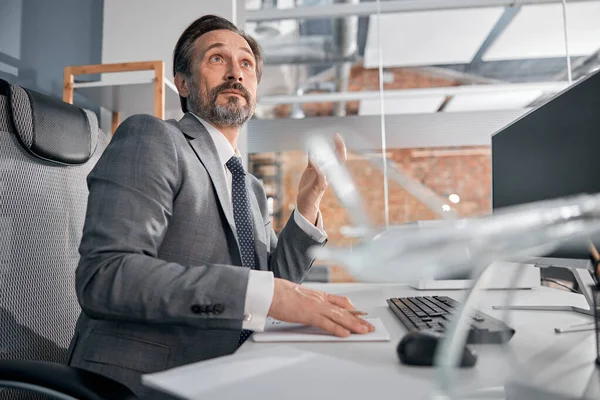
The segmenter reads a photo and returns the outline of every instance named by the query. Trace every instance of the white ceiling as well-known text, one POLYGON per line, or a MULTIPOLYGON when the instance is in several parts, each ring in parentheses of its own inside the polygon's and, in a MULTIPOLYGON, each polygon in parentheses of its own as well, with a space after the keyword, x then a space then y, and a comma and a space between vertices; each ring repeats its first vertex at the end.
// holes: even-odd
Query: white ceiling
MULTIPOLYGON (((432 113, 437 112, 437 111, 445 99, 445 96, 439 95, 435 95, 431 96, 421 96, 385 99, 384 102, 384 112, 386 115, 393 114, 409 114, 432 113)), ((373 100, 369 99, 360 101, 359 110, 359 115, 381 115, 381 106, 379 100, 373 100)))
MULTIPOLYGON (((469 63, 503 13, 503 8, 472 9, 383 14, 382 16, 371 15, 365 51, 365 67, 374 68, 379 66, 378 43, 379 23, 382 31, 381 46, 383 53, 383 67, 391 67, 469 63)), ((483 61, 516 60, 538 58, 564 57, 566 53, 564 40, 562 4, 524 5, 511 22, 483 56, 483 61)), ((585 56, 600 50, 600 1, 588 1, 584 2, 567 3, 567 17, 570 52, 572 56, 585 56)))
POLYGON ((541 96, 544 92, 537 90, 510 92, 488 93, 470 93, 457 95, 452 98, 446 106, 444 111, 449 112, 496 110, 521 109, 525 107, 541 96))
MULTIPOLYGON (((560 57, 566 56, 564 36, 563 10, 561 4, 548 4, 533 6, 523 6, 514 19, 489 49, 483 57, 483 61, 560 57)), ((568 41, 571 55, 576 56, 590 55, 600 49, 600 1, 588 2, 567 3, 567 11, 568 41)))
MULTIPOLYGON (((381 27, 381 47, 383 51, 383 67, 394 67, 470 63, 504 12, 503 7, 469 9, 432 11, 375 15, 370 16, 364 60, 365 67, 374 68, 379 66, 378 41, 378 32, 381 27)), ((514 18, 483 56, 484 61, 527 59, 545 57, 561 57, 565 55, 563 30, 562 4, 524 5, 514 18)), ((588 55, 600 49, 600 1, 568 3, 567 7, 569 43, 572 56, 588 55)), ((511 110, 525 107, 544 93, 538 90, 515 92, 481 93, 456 94, 443 109, 448 112, 499 110, 511 110)), ((260 86, 260 95, 266 95, 292 93, 297 83, 308 77, 299 77, 295 69, 302 70, 301 66, 269 66, 265 68, 265 77, 260 86)), ((411 98, 385 98, 385 114, 419 114, 436 112, 444 100, 443 96, 434 95, 411 98)), ((379 99, 360 101, 359 115, 380 115, 379 99)), ((294 31, 296 21, 276 21, 277 27, 283 33, 294 31)), ((248 9, 259 9, 260 0, 248 0, 248 9)), ((293 7, 293 0, 283 0, 278 3, 279 8, 293 7)), ((247 24, 248 31, 255 33, 256 24, 247 24)), ((267 40, 259 37, 259 42, 267 40)), ((283 45, 282 52, 288 48, 283 45)))
POLYGON ((374 68, 379 66, 377 41, 379 22, 382 34, 381 43, 383 55, 383 67, 389 67, 469 63, 472 59, 504 11, 502 7, 489 8, 435 11, 404 13, 382 14, 379 18, 375 15, 370 16, 364 61, 367 68, 374 68))

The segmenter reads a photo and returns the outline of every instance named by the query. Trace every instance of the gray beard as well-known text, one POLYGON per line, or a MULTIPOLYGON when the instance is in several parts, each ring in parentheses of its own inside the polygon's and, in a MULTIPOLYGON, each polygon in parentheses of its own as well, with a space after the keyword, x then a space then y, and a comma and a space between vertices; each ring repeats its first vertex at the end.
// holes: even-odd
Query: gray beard
POLYGON ((209 99, 209 95, 202 96, 197 85, 192 84, 189 96, 187 100, 188 104, 188 109, 193 112, 201 118, 216 126, 223 127, 230 127, 237 128, 241 127, 244 123, 250 119, 252 111, 250 103, 242 106, 238 97, 232 96, 228 98, 228 102, 224 105, 217 104, 216 99, 209 99))

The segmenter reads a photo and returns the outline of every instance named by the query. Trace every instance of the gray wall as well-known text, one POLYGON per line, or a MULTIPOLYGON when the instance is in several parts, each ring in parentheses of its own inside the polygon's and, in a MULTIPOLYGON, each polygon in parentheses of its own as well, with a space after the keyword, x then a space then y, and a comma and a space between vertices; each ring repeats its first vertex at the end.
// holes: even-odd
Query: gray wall
MULTIPOLYGON (((102 62, 102 52, 103 0, 1 0, 0 5, 0 15, 4 15, 6 10, 11 9, 10 29, 0 27, 0 63, 4 57, 18 58, 18 76, 6 73, 0 76, 12 82, 37 91, 60 98, 62 98, 63 68, 68 65, 94 64, 102 62), (21 22, 13 20, 19 13, 14 10, 20 11, 21 22), (3 48, 10 49, 10 54, 4 54, 3 48)), ((76 95, 74 100, 77 105, 89 108, 95 107, 76 95)), ((90 80, 98 77, 80 77, 90 80)))
POLYGON ((15 79, 18 71, 18 66, 20 58, 21 25, 22 15, 22 0, 2 0, 0 3, 0 78, 11 80, 15 79))

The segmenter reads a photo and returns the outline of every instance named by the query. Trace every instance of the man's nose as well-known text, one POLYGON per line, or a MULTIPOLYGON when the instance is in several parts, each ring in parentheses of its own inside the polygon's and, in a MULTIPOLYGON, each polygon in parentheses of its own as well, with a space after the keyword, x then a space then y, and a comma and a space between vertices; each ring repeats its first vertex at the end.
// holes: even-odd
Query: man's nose
POLYGON ((227 76, 227 79, 230 81, 243 82, 243 74, 240 68, 238 68, 232 67, 227 76))

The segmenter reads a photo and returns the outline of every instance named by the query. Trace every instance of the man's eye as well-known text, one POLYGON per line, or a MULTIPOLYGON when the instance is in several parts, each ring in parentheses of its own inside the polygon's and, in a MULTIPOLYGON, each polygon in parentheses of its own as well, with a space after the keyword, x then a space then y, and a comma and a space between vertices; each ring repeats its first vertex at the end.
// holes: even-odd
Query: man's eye
POLYGON ((219 56, 218 56, 214 55, 216 56, 211 56, 210 60, 214 62, 222 62, 223 59, 219 56))
POLYGON ((248 61, 243 61, 242 63, 244 67, 252 68, 250 67, 252 67, 252 63, 248 61))

